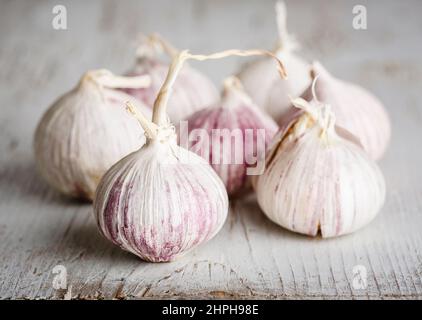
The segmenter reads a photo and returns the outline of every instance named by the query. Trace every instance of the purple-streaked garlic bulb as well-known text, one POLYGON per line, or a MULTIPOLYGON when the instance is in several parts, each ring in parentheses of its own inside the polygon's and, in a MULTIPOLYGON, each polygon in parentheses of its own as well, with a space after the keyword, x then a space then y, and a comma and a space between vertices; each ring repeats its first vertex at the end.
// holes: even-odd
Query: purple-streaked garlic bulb
POLYGON ((367 225, 379 212, 385 200, 385 184, 383 176, 377 165, 345 129, 335 126, 335 116, 329 105, 313 101, 309 103, 300 98, 293 101, 294 105, 305 110, 277 133, 272 147, 267 154, 265 172, 254 180, 258 203, 265 214, 274 222, 292 231, 312 236, 316 236, 320 232, 323 238, 338 236, 353 232, 367 225))
POLYGON ((287 80, 282 80, 279 76, 274 68, 273 63, 269 58, 262 58, 244 65, 238 75, 246 91, 255 103, 270 115, 277 121, 287 110, 291 105, 289 96, 297 97, 301 95, 311 83, 311 79, 309 73, 309 64, 295 53, 298 45, 294 38, 287 32, 286 21, 286 8, 284 2, 280 1, 276 3, 276 9, 279 41, 276 48, 273 53, 282 60, 287 72, 289 76, 287 80))
POLYGON ((94 203, 94 211, 98 226, 103 235, 115 244, 147 261, 159 262, 171 261, 214 237, 223 225, 228 213, 228 196, 224 184, 206 160, 196 154, 177 145, 177 138, 174 128, 169 121, 166 110, 170 95, 177 76, 183 66, 184 61, 188 59, 202 60, 217 59, 233 55, 243 56, 259 54, 257 50, 247 51, 230 50, 209 55, 193 55, 186 51, 178 53, 171 64, 166 78, 158 94, 154 104, 152 122, 128 104, 129 110, 135 114, 144 130, 147 140, 144 146, 116 163, 104 176, 98 187, 94 203))
POLYGON ((147 261, 156 262, 166 262, 174 260, 179 256, 214 237, 224 224, 228 211, 228 200, 226 191, 222 182, 205 160, 177 145, 175 131, 166 126, 156 126, 145 121, 149 132, 147 145, 126 157, 113 166, 102 179, 97 191, 94 208, 98 225, 103 235, 115 244, 147 261))
MULTIPOLYGON (((193 113, 217 101, 219 97, 217 89, 211 80, 206 76, 186 63, 178 76, 178 81, 174 84, 173 93, 169 100, 169 105, 168 114, 172 123, 176 124, 193 113)), ((151 76, 151 85, 147 88, 134 88, 125 90, 126 92, 140 100, 152 108, 153 104, 158 92, 166 77, 169 64, 160 60, 160 55, 163 50, 172 58, 177 54, 177 50, 175 49, 163 39, 157 35, 152 35, 145 39, 142 45, 138 48, 137 55, 137 61, 133 69, 128 74, 132 76, 147 75, 151 76)))
MULTIPOLYGON (((319 80, 315 82, 314 89, 312 85, 306 90, 302 96, 306 100, 317 98, 320 101, 331 105, 336 117, 337 124, 356 136, 366 151, 373 159, 378 160, 382 157, 388 146, 391 133, 391 129, 389 117, 383 105, 377 98, 360 86, 335 78, 318 62, 313 62, 311 76, 319 80)), ((291 115, 296 112, 290 111, 278 120, 281 125, 290 121, 291 115)), ((291 109, 297 109, 292 106, 291 109)))
POLYGON ((247 182, 248 175, 257 175, 264 168, 257 163, 257 159, 262 159, 260 153, 265 154, 266 148, 277 131, 278 127, 274 120, 259 109, 244 91, 238 77, 229 77, 224 82, 224 87, 220 101, 216 104, 199 111, 190 116, 179 128, 180 144, 195 152, 205 158, 211 165, 223 181, 230 196, 234 195, 245 189, 247 182))
MULTIPOLYGON (((121 77, 113 75, 110 71, 101 69, 87 72, 74 89, 60 97, 45 113, 39 123, 35 133, 34 142, 35 156, 40 173, 50 185, 66 195, 87 200, 92 200, 97 186, 104 173, 117 161, 140 147, 146 142, 143 131, 132 117, 128 115, 122 104, 132 97, 115 88, 143 87, 148 86, 150 82, 148 76, 136 77, 121 77)), ((150 109, 139 102, 136 107, 150 117, 150 109)))

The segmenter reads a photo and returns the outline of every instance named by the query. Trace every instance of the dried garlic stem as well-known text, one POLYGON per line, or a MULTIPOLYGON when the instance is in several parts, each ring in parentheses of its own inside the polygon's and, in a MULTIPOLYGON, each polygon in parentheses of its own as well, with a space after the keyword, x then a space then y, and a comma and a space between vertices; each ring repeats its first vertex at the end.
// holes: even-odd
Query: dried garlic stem
POLYGON ((243 90, 243 87, 241 83, 239 78, 235 76, 228 76, 223 82, 223 86, 224 90, 229 90, 233 88, 241 90, 243 90))
POLYGON ((317 122, 322 129, 321 136, 322 138, 328 131, 331 134, 335 133, 335 120, 336 122, 335 116, 331 109, 331 106, 327 104, 321 104, 320 102, 320 107, 316 107, 312 105, 307 101, 301 98, 298 98, 291 100, 292 104, 296 107, 305 111, 313 120, 317 122))
POLYGON ((276 18, 278 33, 278 41, 276 51, 282 50, 285 51, 292 51, 298 48, 298 45, 293 36, 288 33, 287 26, 287 12, 285 3, 282 1, 278 1, 275 6, 276 12, 276 18))
POLYGON ((296 99, 291 99, 291 102, 295 107, 305 111, 308 114, 316 121, 318 120, 319 116, 317 111, 315 107, 311 106, 311 104, 307 101, 302 98, 294 98, 296 99))
POLYGON ((155 139, 157 136, 157 126, 145 117, 142 112, 139 111, 130 101, 126 102, 126 108, 130 113, 134 115, 136 119, 137 119, 144 130, 148 139, 155 139))
POLYGON ((315 75, 313 78, 311 89, 313 98, 318 105, 320 102, 317 97, 316 92, 316 83, 320 75, 318 74, 319 75, 315 75))
POLYGON ((313 79, 318 76, 320 76, 325 79, 331 79, 332 77, 330 73, 323 67, 319 61, 313 61, 311 65, 310 75, 312 79, 313 79))
MULTIPOLYGON (((302 98, 294 98, 294 99, 290 97, 291 103, 296 107, 303 110, 307 113, 316 121, 320 118, 319 111, 315 106, 313 106, 307 101, 302 98)), ((322 105, 322 104, 318 99, 316 93, 316 83, 320 75, 316 75, 313 79, 311 90, 313 98, 313 99, 317 105, 322 105)))
POLYGON ((154 51, 159 53, 164 52, 171 58, 174 58, 180 51, 173 46, 165 39, 157 33, 150 34, 152 35, 142 37, 142 44, 138 46, 136 53, 137 57, 140 58, 150 55, 154 51))
POLYGON ((328 132, 331 136, 336 133, 335 132, 335 125, 336 119, 330 105, 326 104, 322 110, 323 114, 321 116, 320 126, 322 127, 321 137, 328 136, 327 134, 328 132))
POLYGON ((154 33, 149 36, 149 37, 151 41, 152 42, 160 45, 161 47, 164 51, 166 53, 172 58, 174 58, 179 52, 180 51, 173 46, 165 39, 160 35, 158 33, 154 33))
POLYGON ((109 88, 145 88, 151 86, 151 79, 149 75, 145 75, 132 77, 117 76, 108 70, 104 69, 99 69, 97 70, 88 71, 82 78, 82 82, 86 80, 90 80, 101 86, 109 88))
POLYGON ((278 69, 281 77, 285 79, 287 78, 287 74, 283 64, 274 54, 268 51, 255 49, 249 50, 242 50, 232 49, 208 55, 202 55, 190 54, 188 50, 181 51, 173 60, 171 64, 166 78, 162 86, 154 103, 153 118, 154 123, 160 126, 167 124, 166 109, 168 100, 172 90, 173 85, 179 72, 183 66, 184 62, 189 59, 203 61, 213 59, 219 59, 231 56, 240 56, 245 57, 249 56, 262 55, 274 58, 278 64, 278 69))

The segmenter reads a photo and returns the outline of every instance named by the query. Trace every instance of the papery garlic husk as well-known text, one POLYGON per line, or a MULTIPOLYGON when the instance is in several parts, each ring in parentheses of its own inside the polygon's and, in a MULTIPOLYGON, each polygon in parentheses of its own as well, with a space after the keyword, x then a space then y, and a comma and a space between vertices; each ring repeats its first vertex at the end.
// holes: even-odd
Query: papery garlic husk
MULTIPOLYGON (((250 51, 230 50, 208 55, 192 55, 186 50, 177 54, 170 65, 168 73, 154 103, 152 122, 128 103, 128 108, 138 119, 146 134, 147 142, 142 148, 126 157, 114 165, 104 176, 99 185, 94 202, 94 211, 98 226, 104 236, 123 249, 133 253, 145 260, 155 262, 172 261, 206 241, 210 240, 221 228, 228 214, 228 195, 223 183, 207 161, 194 153, 177 145, 177 138, 174 128, 169 122, 166 109, 177 76, 187 59, 204 60, 221 58, 233 55, 242 56, 271 53, 254 50, 250 51)), ((282 63, 278 59, 280 72, 284 76, 282 63)))
MULTIPOLYGON (((187 64, 185 64, 178 77, 178 81, 174 84, 173 93, 169 100, 169 105, 168 114, 172 123, 177 123, 195 112, 216 102, 219 98, 218 90, 212 81, 201 72, 187 64)), ((128 72, 130 76, 150 75, 152 83, 148 88, 138 88, 124 90, 129 94, 140 100, 152 108, 155 99, 166 77, 169 64, 161 60, 159 56, 163 49, 172 57, 177 54, 177 50, 173 49, 167 42, 157 35, 153 35, 143 41, 145 42, 138 49, 138 54, 137 61, 133 69, 128 72)))
POLYGON ((298 45, 293 37, 287 32, 286 23, 286 8, 284 2, 279 1, 276 5, 277 19, 279 39, 277 47, 274 52, 276 56, 282 60, 288 75, 288 79, 284 80, 280 78, 273 66, 273 62, 267 57, 248 63, 241 67, 241 70, 238 75, 247 93, 257 105, 265 111, 277 121, 287 110, 291 105, 289 96, 297 97, 301 95, 311 83, 311 78, 309 74, 310 67, 308 63, 295 53, 298 45))
MULTIPOLYGON (((248 175, 259 174, 260 169, 256 159, 262 159, 259 154, 265 154, 266 148, 279 128, 273 119, 261 111, 244 91, 240 82, 236 77, 229 77, 224 82, 224 88, 221 99, 218 103, 195 113, 186 120, 187 128, 182 125, 179 129, 180 142, 181 146, 186 146, 189 150, 195 152, 207 160, 223 181, 230 196, 235 195, 247 188, 248 175)), ((274 70, 274 62, 272 61, 274 70)))
MULTIPOLYGON (((337 124, 350 132, 357 137, 366 151, 373 159, 378 160, 383 156, 389 144, 391 133, 391 127, 389 117, 383 105, 376 97, 360 86, 335 78, 318 62, 314 62, 312 66, 312 73, 314 77, 318 77, 318 81, 316 81, 314 91, 318 100, 331 105, 336 117, 337 124)), ((312 84, 302 96, 306 100, 313 99, 312 84)), ((291 112, 288 112, 278 120, 281 125, 290 121, 291 116, 291 112)), ((291 109, 297 109, 293 105, 291 109)))
POLYGON ((160 129, 163 136, 150 141, 142 148, 126 157, 111 168, 100 182, 94 204, 94 208, 98 225, 104 236, 115 244, 147 261, 156 262, 171 262, 200 244, 213 238, 224 224, 228 211, 228 198, 223 183, 205 160, 177 145, 175 132, 170 132, 167 137, 164 129, 160 129))
MULTIPOLYGON (((106 70, 94 70, 86 73, 74 89, 60 97, 45 113, 39 123, 35 133, 34 142, 35 156, 39 170, 47 182, 65 195, 88 200, 92 200, 97 186, 102 176, 114 163, 143 145, 145 141, 144 131, 139 126, 136 120, 125 111, 124 103, 132 97, 114 87, 148 86, 149 82, 148 77, 138 77, 132 78, 116 77, 106 70)), ((135 106, 151 118, 150 109, 138 102, 135 106)))
POLYGON ((367 225, 379 212, 385 200, 385 184, 383 176, 377 165, 357 143, 356 139, 350 140, 350 133, 335 126, 335 118, 328 105, 307 104, 303 99, 295 100, 295 105, 308 109, 276 135, 272 148, 267 155, 266 167, 263 175, 257 176, 254 182, 258 202, 264 213, 274 222, 292 231, 312 236, 316 235, 320 232, 323 238, 338 236, 353 232, 367 225))

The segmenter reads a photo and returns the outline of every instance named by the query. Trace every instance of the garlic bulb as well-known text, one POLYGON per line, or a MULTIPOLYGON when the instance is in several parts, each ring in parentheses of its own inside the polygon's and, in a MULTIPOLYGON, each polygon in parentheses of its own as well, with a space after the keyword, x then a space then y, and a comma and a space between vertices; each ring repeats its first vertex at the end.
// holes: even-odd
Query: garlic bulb
MULTIPOLYGON (((336 117, 337 124, 346 129, 358 138, 366 151, 373 159, 378 160, 382 157, 386 150, 389 143, 391 132, 389 117, 384 107, 378 99, 361 87, 335 78, 318 62, 312 64, 312 74, 313 78, 319 77, 314 89, 316 96, 320 101, 331 105, 336 117)), ((307 100, 312 99, 312 84, 301 97, 307 100)), ((290 115, 285 115, 280 118, 279 124, 285 123, 289 121, 290 115)))
POLYGON ((200 244, 214 237, 224 224, 228 211, 228 203, 227 194, 221 181, 205 160, 186 150, 177 146, 175 133, 168 127, 159 127, 154 135, 150 136, 146 145, 117 163, 107 173, 100 183, 94 203, 94 208, 98 225, 104 236, 115 244, 147 261, 156 262, 164 262, 171 261, 200 244), (182 158, 187 158, 190 160, 183 163, 182 158))
POLYGON ((165 81, 159 92, 154 104, 152 122, 135 110, 129 103, 128 107, 137 117, 146 134, 147 142, 142 148, 119 161, 105 174, 98 187, 94 203, 94 211, 98 226, 103 235, 115 244, 147 261, 158 262, 172 261, 202 243, 211 239, 222 227, 228 212, 228 197, 224 184, 209 164, 201 157, 177 145, 177 139, 174 128, 169 122, 166 110, 170 95, 177 76, 187 59, 205 60, 222 58, 231 55, 243 56, 256 54, 256 51, 230 50, 206 56, 189 54, 186 50, 176 55, 170 67, 165 81))
POLYGON ((273 66, 272 61, 267 58, 263 58, 248 64, 244 65, 238 75, 246 91, 255 103, 275 119, 278 120, 287 110, 291 105, 289 96, 300 96, 312 82, 309 73, 309 64, 294 53, 298 46, 294 38, 287 32, 286 21, 286 8, 284 2, 279 1, 276 5, 277 20, 279 41, 274 54, 283 61, 289 78, 286 80, 281 80, 273 66))
MULTIPOLYGON (((217 101, 219 96, 217 89, 210 79, 197 70, 186 64, 178 76, 178 81, 174 84, 173 93, 169 100, 169 109, 168 113, 172 123, 177 123, 197 111, 217 101)), ((168 68, 168 64, 159 60, 159 54, 163 49, 171 57, 176 55, 178 51, 173 48, 163 39, 157 35, 152 35, 144 41, 143 45, 138 48, 136 65, 128 74, 132 76, 147 75, 151 77, 152 84, 147 88, 134 88, 125 90, 126 92, 140 100, 152 108, 155 99, 160 88, 163 83, 167 73, 168 68)))
POLYGON ((279 134, 271 150, 267 155, 265 172, 254 181, 258 203, 266 215, 274 222, 292 231, 313 236, 320 232, 323 237, 332 237, 351 233, 368 224, 376 215, 384 203, 385 195, 385 184, 383 176, 377 165, 364 151, 359 145, 345 137, 345 131, 335 127, 335 117, 329 105, 321 105, 316 101, 309 103, 302 99, 293 100, 295 106, 306 110, 279 134))
POLYGON ((248 175, 259 174, 261 167, 257 162, 260 153, 265 153, 267 147, 279 127, 272 118, 262 112, 244 91, 240 82, 236 77, 229 77, 224 82, 224 88, 220 102, 193 114, 186 120, 187 128, 182 124, 178 131, 181 138, 181 144, 205 158, 211 165, 223 181, 229 194, 234 196, 245 187, 248 175))
MULTIPOLYGON (((119 77, 115 76, 106 70, 95 70, 86 73, 75 88, 58 99, 46 112, 39 123, 35 133, 34 142, 35 156, 39 170, 48 183, 63 193, 69 196, 91 200, 101 177, 114 163, 144 144, 145 138, 142 130, 134 119, 126 111, 122 104, 132 97, 114 88, 143 87, 149 85, 149 78, 144 76, 131 78, 119 77)), ((138 103, 137 107, 150 116, 148 108, 138 103)))

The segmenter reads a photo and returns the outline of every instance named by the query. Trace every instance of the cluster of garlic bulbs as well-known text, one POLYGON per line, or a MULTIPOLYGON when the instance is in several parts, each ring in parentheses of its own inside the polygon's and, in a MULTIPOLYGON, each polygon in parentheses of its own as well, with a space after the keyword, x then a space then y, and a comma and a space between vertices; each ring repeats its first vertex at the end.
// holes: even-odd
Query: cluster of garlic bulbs
POLYGON ((280 1, 276 3, 277 22, 279 39, 274 54, 283 61, 286 71, 289 76, 287 80, 280 79, 275 69, 271 60, 267 58, 263 58, 244 65, 238 75, 246 91, 253 101, 277 121, 287 110, 291 105, 289 96, 300 96, 312 82, 309 73, 309 64, 296 54, 295 50, 299 47, 294 38, 287 32, 286 21, 287 12, 284 2, 280 1))
MULTIPOLYGON (((360 142, 366 151, 373 159, 378 160, 382 157, 386 150, 389 143, 391 132, 389 117, 384 107, 378 99, 360 86, 340 80, 331 75, 319 62, 314 62, 312 66, 312 78, 318 76, 318 80, 315 85, 314 89, 319 100, 324 103, 330 104, 336 117, 337 124, 346 129, 358 138, 360 142)), ((311 84, 301 97, 308 101, 313 98, 312 87, 311 84)), ((292 112, 289 112, 279 119, 279 123, 282 124, 290 121, 292 112)))
MULTIPOLYGON (((197 111, 217 101, 218 99, 218 92, 215 86, 208 77, 189 65, 185 64, 179 75, 179 80, 174 84, 173 93, 169 100, 169 105, 168 114, 172 123, 177 123, 197 111)), ((169 43, 157 34, 152 35, 144 38, 142 44, 138 47, 137 54, 137 60, 133 69, 129 71, 128 75, 134 76, 147 75, 151 76, 151 85, 146 88, 132 88, 124 90, 129 94, 142 101, 148 106, 152 108, 156 97, 162 84, 166 76, 169 64, 162 61, 159 58, 160 53, 164 51, 171 58, 177 55, 177 50, 172 47, 169 43)))
MULTIPOLYGON (((150 83, 149 76, 135 77, 121 77, 113 75, 110 71, 101 69, 87 72, 81 79, 75 88, 62 96, 49 108, 40 121, 36 130, 34 141, 35 156, 39 170, 48 183, 66 195, 87 200, 92 200, 97 186, 102 176, 115 162, 143 145, 145 141, 143 131, 122 106, 131 97, 115 88, 130 88, 147 87, 150 83)), ((137 102, 137 107, 148 116, 149 108, 137 102)))
POLYGON ((351 233, 369 223, 379 211, 385 201, 385 184, 383 176, 376 163, 372 160, 348 131, 336 125, 336 120, 330 105, 321 103, 315 99, 310 103, 300 98, 293 101, 293 105, 304 110, 280 130, 267 156, 265 172, 254 181, 258 203, 266 215, 274 222, 292 231, 313 236, 320 232, 323 237, 332 237, 351 233))
MULTIPOLYGON (((123 249, 133 253, 145 260, 155 262, 171 261, 213 237, 222 227, 228 212, 228 196, 223 182, 205 159, 177 145, 177 139, 174 128, 169 121, 166 110, 171 92, 177 76, 187 59, 195 59, 201 61, 209 59, 218 59, 232 55, 245 56, 260 54, 273 54, 266 52, 253 50, 249 51, 230 50, 209 55, 193 55, 186 51, 182 51, 174 58, 164 82, 154 103, 152 122, 129 104, 129 108, 137 117, 146 134, 147 142, 143 147, 119 161, 105 174, 98 187, 94 203, 95 216, 100 230, 105 237, 123 249)), ((283 66, 278 59, 280 74, 284 72, 283 66)))
POLYGON ((187 119, 189 137, 181 140, 186 140, 188 149, 195 152, 205 158, 211 165, 223 181, 229 194, 235 195, 244 189, 247 183, 248 175, 260 174, 260 169, 257 160, 260 153, 265 153, 267 146, 279 128, 273 119, 260 110, 245 92, 238 78, 232 76, 225 80, 221 100, 217 103, 195 113, 187 119), (251 169, 255 167, 256 173, 251 169))
POLYGON ((295 54, 297 44, 287 31, 286 24, 286 8, 284 3, 280 1, 276 4, 277 21, 279 37, 279 43, 274 53, 283 60, 290 79, 282 81, 268 59, 264 58, 245 65, 239 73, 239 77, 247 93, 251 96, 253 100, 278 122, 282 124, 287 121, 293 112, 288 110, 292 107, 289 97, 296 97, 301 96, 306 100, 311 98, 312 75, 319 74, 321 78, 316 89, 321 101, 332 105, 338 124, 355 135, 372 158, 376 160, 380 159, 385 152, 389 142, 391 128, 388 116, 380 101, 360 86, 337 79, 330 75, 319 63, 315 63, 311 66, 295 54))
POLYGON ((58 99, 43 116, 36 130, 34 142, 36 160, 41 173, 48 182, 64 194, 94 201, 94 211, 97 224, 102 234, 113 243, 147 261, 156 262, 172 261, 214 237, 222 227, 228 214, 229 198, 245 191, 251 174, 259 206, 272 221, 292 231, 313 236, 332 237, 351 233, 369 223, 381 209, 385 199, 385 184, 383 176, 375 161, 383 155, 388 145, 391 130, 388 115, 380 102, 363 88, 334 78, 318 62, 311 66, 295 54, 297 44, 287 32, 285 4, 279 1, 276 6, 279 42, 274 52, 259 50, 229 50, 208 55, 194 55, 186 51, 178 51, 157 35, 148 36, 138 50, 136 65, 127 77, 119 77, 104 69, 87 72, 75 88, 58 99), (234 56, 266 56, 243 67, 238 77, 227 77, 220 99, 213 83, 205 76, 185 63, 189 58, 200 61, 234 56), (164 51, 173 61, 169 64, 162 62, 158 57, 164 51), (178 124, 179 146, 175 128, 172 123, 178 124), (186 120, 187 132, 183 130, 181 120, 186 120), (273 59, 279 64, 275 69, 273 59))

